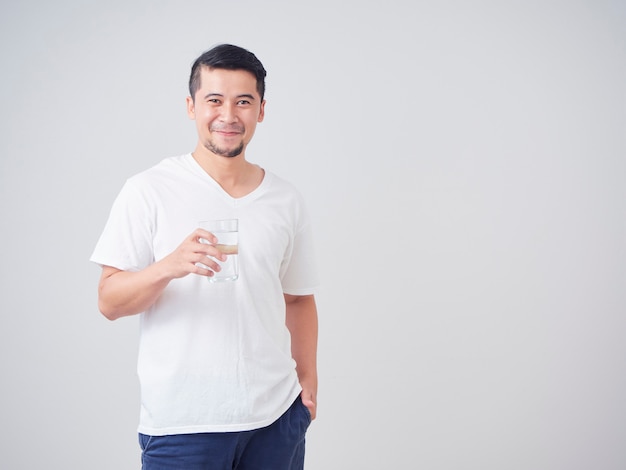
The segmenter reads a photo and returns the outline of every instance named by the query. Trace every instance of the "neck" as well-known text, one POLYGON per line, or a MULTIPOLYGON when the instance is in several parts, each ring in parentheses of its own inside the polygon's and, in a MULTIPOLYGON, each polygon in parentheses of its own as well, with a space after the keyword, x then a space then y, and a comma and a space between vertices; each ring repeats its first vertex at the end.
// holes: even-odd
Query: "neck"
POLYGON ((240 197, 244 196, 255 189, 261 182, 265 172, 259 167, 247 161, 243 153, 235 157, 225 157, 214 154, 202 148, 196 148, 192 155, 196 161, 212 179, 213 179, 228 193, 233 197, 240 197))

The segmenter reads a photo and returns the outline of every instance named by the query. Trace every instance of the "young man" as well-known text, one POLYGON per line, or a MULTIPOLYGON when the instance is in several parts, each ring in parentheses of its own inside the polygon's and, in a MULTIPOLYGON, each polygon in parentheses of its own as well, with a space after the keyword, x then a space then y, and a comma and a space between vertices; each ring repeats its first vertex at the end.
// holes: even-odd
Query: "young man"
POLYGON ((316 367, 317 313, 313 294, 319 283, 313 260, 312 237, 307 213, 300 195, 290 184, 246 160, 246 148, 265 113, 265 70, 254 54, 237 46, 220 45, 202 54, 192 66, 187 103, 188 116, 196 122, 198 141, 193 153, 168 159, 128 180, 115 201, 107 223, 90 260, 102 266, 99 294, 99 309, 110 320, 139 313, 141 329, 138 368, 142 394, 139 432, 144 470, 181 469, 249 469, 282 470, 303 468, 305 432, 316 413, 317 375, 316 367), (231 281, 208 283, 226 257, 214 245, 216 236, 197 227, 200 220, 229 218, 239 219, 239 279, 231 281))

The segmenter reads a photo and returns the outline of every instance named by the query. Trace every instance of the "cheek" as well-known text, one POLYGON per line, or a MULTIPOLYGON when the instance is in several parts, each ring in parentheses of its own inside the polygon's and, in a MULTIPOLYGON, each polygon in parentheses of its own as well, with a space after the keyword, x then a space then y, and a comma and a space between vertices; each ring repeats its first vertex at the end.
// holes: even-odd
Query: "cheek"
POLYGON ((202 112, 198 112, 198 110, 196 110, 196 120, 198 124, 202 126, 206 126, 213 121, 214 117, 210 112, 206 111, 202 112))

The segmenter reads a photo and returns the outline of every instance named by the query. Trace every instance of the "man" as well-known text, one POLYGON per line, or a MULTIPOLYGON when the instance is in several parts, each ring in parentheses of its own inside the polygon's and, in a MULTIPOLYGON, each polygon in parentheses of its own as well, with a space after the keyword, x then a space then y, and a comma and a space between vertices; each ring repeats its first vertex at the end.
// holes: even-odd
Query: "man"
POLYGON ((290 184, 246 160, 246 149, 264 115, 265 69, 253 53, 234 45, 220 45, 202 54, 192 66, 186 112, 196 122, 198 141, 193 153, 167 159, 128 180, 113 204, 109 218, 91 259, 103 267, 99 287, 99 309, 110 320, 139 313, 141 330, 138 367, 141 390, 141 410, 138 429, 144 470, 182 469, 252 469, 275 470, 303 468, 305 431, 316 414, 317 374, 316 368, 317 314, 313 293, 318 283, 313 257, 311 230, 302 198, 290 184), (212 233, 197 227, 200 220, 237 218, 239 222, 239 279, 212 284, 206 281, 218 271, 227 257, 211 244, 218 241, 212 233))

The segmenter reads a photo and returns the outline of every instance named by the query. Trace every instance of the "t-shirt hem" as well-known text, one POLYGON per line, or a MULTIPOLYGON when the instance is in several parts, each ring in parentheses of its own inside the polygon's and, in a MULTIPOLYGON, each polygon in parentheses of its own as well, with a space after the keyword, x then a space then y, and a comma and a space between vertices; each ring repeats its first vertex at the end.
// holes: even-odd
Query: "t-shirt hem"
POLYGON ((124 271, 137 271, 137 268, 125 262, 117 260, 106 260, 102 258, 96 256, 92 256, 89 261, 101 267, 108 266, 124 271))
POLYGON ((288 288, 283 288, 284 295, 285 294, 298 296, 313 295, 317 294, 319 289, 319 285, 318 287, 302 288, 298 289, 288 288))
POLYGON ((151 436, 158 436, 187 434, 214 433, 241 432, 264 428, 270 425, 280 418, 289 408, 300 394, 302 390, 301 387, 297 387, 283 406, 272 416, 264 420, 253 423, 244 423, 216 425, 207 425, 185 426, 161 428, 151 428, 140 424, 137 429, 138 433, 151 436))

